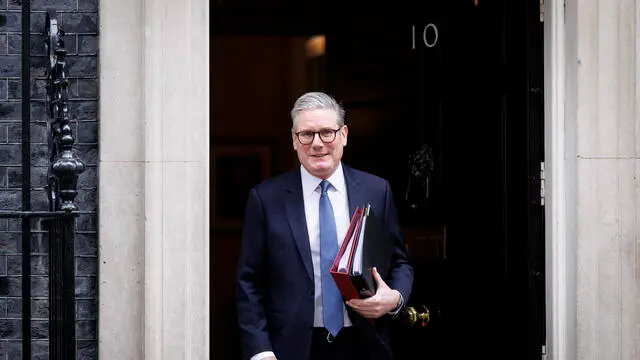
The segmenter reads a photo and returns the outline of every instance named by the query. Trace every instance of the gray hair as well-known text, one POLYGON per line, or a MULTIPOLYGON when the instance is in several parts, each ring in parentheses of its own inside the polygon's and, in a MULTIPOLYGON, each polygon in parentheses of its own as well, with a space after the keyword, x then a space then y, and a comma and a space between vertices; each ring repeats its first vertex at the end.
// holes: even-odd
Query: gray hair
POLYGON ((299 113, 305 110, 316 109, 327 109, 334 110, 337 115, 336 121, 339 126, 344 126, 344 121, 345 111, 339 103, 332 97, 322 92, 308 92, 299 97, 296 101, 291 111, 291 115, 294 129, 296 126, 299 113))

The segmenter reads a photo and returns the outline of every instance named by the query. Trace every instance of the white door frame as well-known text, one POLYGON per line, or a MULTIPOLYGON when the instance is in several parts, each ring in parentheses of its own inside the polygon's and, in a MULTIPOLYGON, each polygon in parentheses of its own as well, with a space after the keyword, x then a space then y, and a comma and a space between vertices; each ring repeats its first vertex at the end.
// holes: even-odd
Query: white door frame
POLYGON ((100 28, 100 148, 99 179, 99 204, 100 258, 99 279, 99 359, 206 360, 210 359, 209 190, 209 0, 99 0, 100 28))
POLYGON ((576 338, 575 321, 576 317, 575 266, 575 218, 572 214, 575 210, 575 157, 570 156, 575 137, 567 124, 574 123, 576 114, 575 101, 575 82, 567 81, 575 76, 575 68, 568 59, 574 58, 570 39, 575 39, 575 28, 570 25, 575 22, 575 5, 558 0, 546 0, 544 12, 544 60, 545 118, 544 122, 545 132, 546 197, 545 221, 546 317, 546 351, 549 360, 576 359, 576 338))

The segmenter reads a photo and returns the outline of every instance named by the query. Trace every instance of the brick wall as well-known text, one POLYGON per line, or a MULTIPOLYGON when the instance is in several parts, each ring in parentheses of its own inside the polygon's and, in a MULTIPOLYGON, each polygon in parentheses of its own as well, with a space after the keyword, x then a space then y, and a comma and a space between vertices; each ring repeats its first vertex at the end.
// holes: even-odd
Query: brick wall
MULTIPOLYGON (((65 34, 65 46, 68 52, 67 73, 70 79, 70 110, 78 155, 87 165, 87 170, 80 176, 77 203, 83 213, 76 222, 76 276, 77 317, 76 330, 78 359, 97 359, 98 238, 97 234, 98 90, 98 0, 31 0, 31 186, 32 210, 44 210, 48 206, 44 189, 48 160, 44 100, 44 68, 46 61, 41 34, 44 26, 45 12, 48 8, 56 10, 65 34)), ((21 76, 22 0, 0 0, 0 210, 19 210, 21 205, 21 188, 22 184, 21 153, 22 82, 21 76)), ((21 339, 21 221, 0 219, 0 360, 22 358, 21 339)), ((48 359, 48 308, 47 304, 48 284, 48 250, 47 239, 40 221, 34 219, 31 223, 32 233, 31 280, 32 288, 32 359, 48 359)))

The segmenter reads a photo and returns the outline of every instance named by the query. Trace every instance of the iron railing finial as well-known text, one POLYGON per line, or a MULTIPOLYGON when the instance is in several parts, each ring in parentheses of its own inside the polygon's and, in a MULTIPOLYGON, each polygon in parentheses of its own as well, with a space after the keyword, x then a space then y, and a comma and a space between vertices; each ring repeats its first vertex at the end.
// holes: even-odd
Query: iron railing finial
POLYGON ((65 58, 66 54, 63 37, 64 33, 59 25, 54 11, 49 11, 46 16, 45 27, 45 45, 49 58, 49 62, 46 68, 47 86, 47 103, 48 125, 50 132, 49 146, 51 163, 49 171, 48 191, 51 211, 74 211, 78 209, 74 201, 78 193, 77 189, 78 177, 85 169, 85 165, 77 156, 73 148, 74 139, 70 123, 68 97, 68 83, 65 58))

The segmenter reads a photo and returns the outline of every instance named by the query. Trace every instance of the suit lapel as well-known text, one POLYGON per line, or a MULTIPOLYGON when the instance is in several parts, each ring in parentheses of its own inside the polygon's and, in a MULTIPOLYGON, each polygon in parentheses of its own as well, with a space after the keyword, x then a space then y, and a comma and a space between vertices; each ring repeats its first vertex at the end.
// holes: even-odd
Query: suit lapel
POLYGON ((349 208, 349 220, 353 215, 357 207, 362 207, 366 205, 364 195, 363 195, 359 185, 359 182, 353 171, 347 166, 343 165, 343 170, 347 189, 349 208))
POLYGON ((312 261, 306 220, 300 175, 299 171, 294 171, 286 191, 287 196, 285 200, 285 206, 290 227, 299 252, 304 265, 310 279, 314 280, 312 261))

